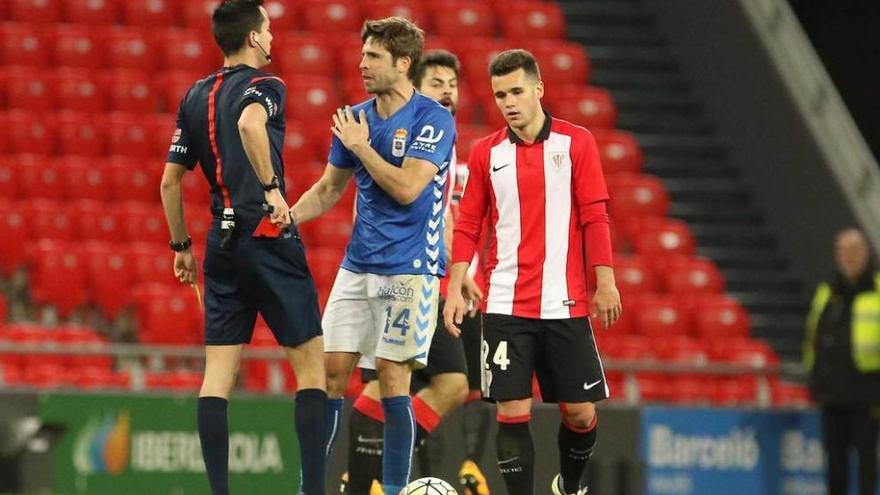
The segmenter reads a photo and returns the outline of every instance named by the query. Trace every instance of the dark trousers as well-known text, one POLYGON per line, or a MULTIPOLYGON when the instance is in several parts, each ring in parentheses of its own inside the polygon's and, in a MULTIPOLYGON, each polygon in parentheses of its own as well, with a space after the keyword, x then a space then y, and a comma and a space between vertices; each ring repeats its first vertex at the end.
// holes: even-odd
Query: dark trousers
POLYGON ((828 457, 827 473, 828 495, 846 495, 848 491, 849 457, 853 447, 858 455, 858 495, 875 495, 877 479, 877 446, 880 423, 874 406, 866 405, 823 405, 821 409, 824 446, 828 457))

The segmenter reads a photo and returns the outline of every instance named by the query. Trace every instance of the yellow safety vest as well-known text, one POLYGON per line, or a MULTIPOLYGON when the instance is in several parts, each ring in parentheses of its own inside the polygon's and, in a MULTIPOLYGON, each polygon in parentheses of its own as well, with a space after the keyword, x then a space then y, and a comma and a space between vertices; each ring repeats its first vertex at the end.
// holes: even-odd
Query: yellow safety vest
MULTIPOLYGON (((855 296, 852 306, 852 324, 851 335, 853 360, 857 370, 864 373, 880 371, 880 291, 876 290, 880 285, 880 272, 875 277, 875 291, 861 292, 855 296)), ((817 288, 806 323, 806 338, 803 348, 803 360, 807 369, 811 369, 815 361, 815 342, 819 320, 832 294, 831 288, 828 283, 822 282, 817 288)))

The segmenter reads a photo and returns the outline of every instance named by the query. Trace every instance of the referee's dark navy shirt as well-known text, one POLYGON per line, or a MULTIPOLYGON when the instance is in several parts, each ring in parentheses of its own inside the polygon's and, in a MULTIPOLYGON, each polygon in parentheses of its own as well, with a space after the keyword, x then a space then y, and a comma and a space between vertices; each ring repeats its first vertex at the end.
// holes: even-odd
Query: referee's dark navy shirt
POLYGON ((282 182, 281 193, 285 191, 282 154, 285 131, 285 110, 286 87, 281 78, 245 65, 224 68, 195 83, 188 91, 180 103, 177 116, 177 124, 168 153, 167 162, 180 164, 191 170, 199 163, 209 183, 212 200, 211 210, 217 217, 225 207, 232 206, 238 219, 245 225, 253 226, 263 215, 264 192, 244 151, 238 128, 238 121, 243 109, 251 103, 258 103, 264 107, 269 117, 267 125, 273 170, 282 182))

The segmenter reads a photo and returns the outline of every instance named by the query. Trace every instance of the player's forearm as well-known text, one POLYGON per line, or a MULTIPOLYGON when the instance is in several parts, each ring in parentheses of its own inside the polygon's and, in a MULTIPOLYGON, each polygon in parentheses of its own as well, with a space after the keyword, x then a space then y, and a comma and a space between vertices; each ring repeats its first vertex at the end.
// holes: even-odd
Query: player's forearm
POLYGON ((597 285, 597 287, 608 287, 612 288, 616 286, 613 268, 611 266, 599 265, 594 266, 597 285))
POLYGON ((337 190, 325 184, 321 181, 318 181, 306 192, 302 195, 291 209, 292 214, 296 224, 300 224, 318 217, 334 206, 338 201, 342 194, 342 190, 337 190))
POLYGON ((271 161, 270 144, 268 133, 264 124, 260 125, 255 123, 239 122, 239 131, 244 149, 248 159, 252 166, 260 183, 266 185, 270 183, 275 174, 271 161))
POLYGON ((417 181, 407 169, 396 167, 387 162, 368 144, 355 146, 351 150, 362 163, 375 182, 397 202, 403 205, 407 205, 413 202, 422 191, 413 186, 417 181))
POLYGON ((449 283, 447 289, 447 293, 460 292, 469 268, 470 262, 466 261, 458 262, 452 264, 448 271, 449 283))
POLYGON ((180 181, 162 181, 160 192, 164 212, 169 229, 172 241, 177 243, 185 241, 188 237, 184 219, 184 206, 182 196, 182 189, 180 181))

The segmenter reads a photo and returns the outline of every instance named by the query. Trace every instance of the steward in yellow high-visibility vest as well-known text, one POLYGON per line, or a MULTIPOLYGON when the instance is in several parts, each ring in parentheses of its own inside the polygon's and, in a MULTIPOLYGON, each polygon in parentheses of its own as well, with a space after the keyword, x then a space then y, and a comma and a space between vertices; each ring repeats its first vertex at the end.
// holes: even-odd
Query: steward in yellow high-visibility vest
POLYGON ((807 320, 803 362, 810 371, 810 389, 821 411, 823 445, 827 454, 827 494, 848 494, 850 453, 854 450, 858 455, 858 494, 875 494, 877 482, 877 444, 880 433, 880 327, 880 273, 875 273, 867 240, 862 232, 856 229, 847 229, 838 233, 835 240, 835 257, 837 273, 831 281, 821 283, 817 288, 807 320))

